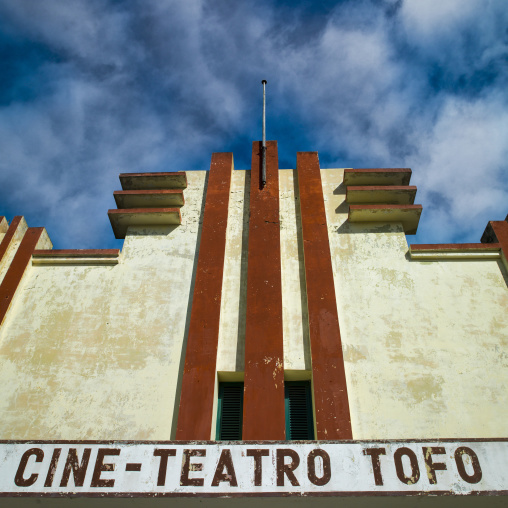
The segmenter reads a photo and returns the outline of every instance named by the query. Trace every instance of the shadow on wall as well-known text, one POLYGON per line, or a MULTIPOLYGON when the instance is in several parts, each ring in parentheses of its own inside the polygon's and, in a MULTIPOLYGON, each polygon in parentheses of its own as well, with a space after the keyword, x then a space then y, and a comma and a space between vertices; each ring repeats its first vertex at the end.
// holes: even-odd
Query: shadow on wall
MULTIPOLYGON (((335 213, 340 213, 344 214, 349 212, 349 205, 344 198, 344 201, 335 209, 335 213)), ((345 196, 346 194, 346 186, 343 181, 339 186, 334 189, 333 194, 334 195, 340 195, 345 196)))
MULTIPOLYGON (((302 316, 304 352, 304 360, 305 370, 312 371, 310 338, 308 308, 305 265, 303 261, 304 259, 304 252, 302 228, 301 220, 297 220, 296 230, 298 250, 299 268, 300 289, 302 316)), ((301 218, 301 208, 299 183, 296 170, 293 172, 294 176, 295 210, 296 216, 301 218)), ((336 190, 340 188, 339 186, 336 190)))
POLYGON ((181 225, 147 225, 145 226, 129 226, 129 236, 152 236, 156 235, 161 236, 167 236, 171 234, 175 229, 181 227, 181 225))
MULTIPOLYGON (((200 245, 205 204, 208 184, 209 172, 207 172, 205 179, 200 213, 200 217, 197 235, 196 247, 194 257, 194 261, 188 301, 185 325, 184 338, 180 355, 180 362, 176 387, 170 438, 175 441, 181 393, 183 373, 184 369, 185 359, 190 322, 193 298, 197 267, 198 263, 198 256, 200 245)), ((180 225, 164 226, 168 230, 168 234, 180 225)))
POLYGON ((241 262, 240 283, 240 294, 238 316, 238 325, 237 344, 235 366, 237 372, 243 372, 245 368, 245 339, 246 317, 247 281, 248 255, 249 216, 250 204, 250 172, 246 172, 244 186, 244 196, 242 226, 241 262))
POLYGON ((336 232, 340 234, 356 234, 379 233, 404 233, 403 229, 402 224, 398 223, 351 223, 347 221, 337 228, 336 232))

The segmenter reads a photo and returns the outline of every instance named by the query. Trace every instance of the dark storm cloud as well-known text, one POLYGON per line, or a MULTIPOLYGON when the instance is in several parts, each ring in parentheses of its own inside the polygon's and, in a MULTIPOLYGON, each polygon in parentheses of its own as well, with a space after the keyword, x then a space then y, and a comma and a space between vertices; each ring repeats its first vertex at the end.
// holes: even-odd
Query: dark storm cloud
POLYGON ((386 166, 412 167, 424 212, 417 241, 477 241, 488 219, 502 219, 507 213, 508 109, 506 91, 508 73, 507 12, 503 0, 376 1, 308 2, 251 2, 209 1, 5 0, 0 6, 0 52, 3 67, 0 88, 0 204, 5 215, 24 214, 30 225, 45 225, 57 247, 103 247, 115 245, 105 211, 114 206, 111 193, 118 188, 118 172, 207 169, 212 151, 235 151, 235 168, 249 167, 251 141, 260 137, 260 79, 268 79, 268 137, 279 141, 280 167, 294 166, 296 151, 319 150, 323 167, 386 166))

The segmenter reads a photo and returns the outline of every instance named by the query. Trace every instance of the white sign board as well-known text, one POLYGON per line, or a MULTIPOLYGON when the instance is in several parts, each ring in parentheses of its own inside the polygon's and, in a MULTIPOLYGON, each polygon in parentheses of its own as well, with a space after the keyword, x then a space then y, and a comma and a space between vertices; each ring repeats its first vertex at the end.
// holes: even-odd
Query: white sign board
POLYGON ((165 496, 187 496, 279 494, 334 495, 374 495, 427 493, 432 494, 508 494, 508 444, 507 440, 468 441, 302 442, 89 442, 0 442, 0 495, 48 495, 165 496))

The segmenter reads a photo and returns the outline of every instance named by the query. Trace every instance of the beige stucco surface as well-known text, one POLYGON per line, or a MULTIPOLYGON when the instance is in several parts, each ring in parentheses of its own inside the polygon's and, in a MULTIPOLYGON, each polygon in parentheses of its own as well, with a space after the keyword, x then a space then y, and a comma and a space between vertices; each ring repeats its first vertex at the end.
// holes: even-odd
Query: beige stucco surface
MULTIPOLYGON (((217 369, 222 380, 230 380, 241 379, 226 375, 230 373, 243 373, 244 365, 244 346, 245 312, 248 243, 250 171, 237 170, 233 172, 230 195, 222 294, 217 369)), ((282 300, 283 312, 284 365, 285 371, 290 371, 290 378, 299 375, 292 371, 302 372, 310 370, 310 359, 308 338, 306 305, 302 291, 304 280, 303 252, 301 246, 301 228, 299 218, 298 200, 295 196, 296 171, 291 169, 279 170, 280 227, 282 300)), ((266 262, 271 263, 270 253, 266 254, 266 262)))
POLYGON ((45 265, 29 267, 7 318, 0 331, 0 382, 3 388, 0 400, 0 437, 4 439, 170 439, 185 331, 206 171, 188 173, 187 203, 182 210, 182 225, 153 229, 137 227, 128 232, 119 264, 113 266, 45 265))
MULTIPOLYGON (((29 266, 0 331, 0 382, 4 391, 0 401, 0 439, 143 439, 164 440, 173 438, 183 362, 207 171, 189 171, 181 226, 133 227, 129 230, 117 265, 58 262, 29 266)), ((323 169, 322 178, 353 428, 354 439, 481 438, 506 436, 506 408, 508 404, 508 299, 507 274, 498 259, 411 260, 406 239, 400 224, 348 224, 342 169, 323 169)), ((218 380, 241 380, 244 367, 244 338, 249 208, 248 195, 250 171, 233 171, 226 240, 217 365, 218 380)), ((303 257, 296 171, 279 171, 281 242, 281 270, 285 369, 287 379, 302 379, 311 369, 308 338, 303 257)))
POLYGON ((232 176, 229 203, 228 218, 221 301, 217 364, 217 371, 227 373, 243 372, 245 343, 244 339, 247 265, 249 210, 249 201, 250 171, 234 170, 232 176))
POLYGON ((287 380, 289 371, 297 371, 290 374, 299 377, 297 372, 309 371, 311 369, 306 295, 305 288, 305 275, 303 255, 297 173, 294 169, 279 170, 280 220, 281 254, 281 271, 283 318, 284 364, 287 380))
POLYGON ((406 237, 398 224, 348 224, 342 181, 343 170, 322 170, 322 177, 345 362, 354 438, 363 439, 454 437, 500 437, 506 435, 506 408, 508 404, 508 291, 499 260, 410 261, 406 237))

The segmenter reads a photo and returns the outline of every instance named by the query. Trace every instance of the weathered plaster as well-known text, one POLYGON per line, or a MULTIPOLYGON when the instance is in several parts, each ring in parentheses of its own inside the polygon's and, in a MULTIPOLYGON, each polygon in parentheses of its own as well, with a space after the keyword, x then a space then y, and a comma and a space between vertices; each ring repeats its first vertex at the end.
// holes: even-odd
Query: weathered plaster
POLYGON ((224 265, 217 363, 217 372, 243 372, 245 361, 244 357, 245 345, 245 316, 248 236, 250 171, 240 170, 234 170, 232 176, 226 237, 226 247, 224 265))
MULTIPOLYGON (((217 368, 217 372, 243 372, 244 366, 245 295, 247 268, 248 224, 250 171, 236 170, 233 174, 231 189, 224 270, 217 368)), ((295 169, 279 170, 281 241, 281 275, 283 312, 284 366, 285 370, 303 371, 310 369, 310 361, 307 324, 307 311, 304 298, 302 298, 302 288, 304 283, 303 256, 299 242, 301 238, 301 225, 299 217, 298 203, 295 197, 295 169)), ((270 256, 267 252, 266 262, 270 263, 270 256)))
POLYGON ((281 241, 281 266, 283 317, 284 347, 284 369, 301 371, 310 370, 308 323, 306 300, 302 298, 302 293, 305 294, 305 275, 303 257, 303 251, 301 247, 301 225, 298 199, 295 195, 295 182, 297 186, 296 169, 279 170, 281 241))
POLYGON ((182 210, 182 225, 150 229, 139 226, 128 231, 119 265, 109 266, 40 265, 29 268, 0 334, 0 381, 3 387, 3 396, 0 400, 0 436, 7 439, 169 439, 186 325, 203 193, 206 171, 188 173, 187 203, 182 210))
POLYGON ((508 401, 508 288, 496 260, 458 260, 427 262, 409 260, 406 238, 399 224, 346 224, 347 212, 341 187, 343 169, 322 171, 331 249, 352 417, 354 439, 448 437, 498 437, 506 434, 506 408, 508 401))
MULTIPOLYGON (((183 358, 206 175, 206 171, 188 172, 181 226, 130 227, 117 265, 84 265, 76 264, 29 265, 0 330, 0 439, 170 439, 183 358)), ((442 259, 423 261, 409 257, 406 238, 399 224, 349 224, 341 169, 321 171, 343 348, 354 439, 461 438, 483 438, 505 436, 508 399, 508 277, 500 259, 442 259)), ((244 366, 245 291, 248 232, 249 171, 234 171, 230 196, 217 368, 219 380, 241 379, 244 366)), ((303 257, 300 242, 299 204, 295 197, 295 171, 279 170, 285 379, 299 379, 310 369, 303 278, 303 257)), ((21 238, 13 242, 0 270, 2 278, 21 238)), ((49 239, 44 235, 38 248, 50 248, 49 239)))

